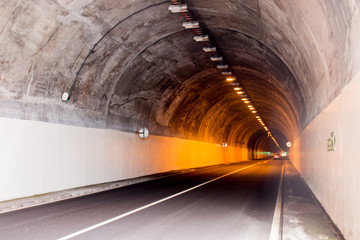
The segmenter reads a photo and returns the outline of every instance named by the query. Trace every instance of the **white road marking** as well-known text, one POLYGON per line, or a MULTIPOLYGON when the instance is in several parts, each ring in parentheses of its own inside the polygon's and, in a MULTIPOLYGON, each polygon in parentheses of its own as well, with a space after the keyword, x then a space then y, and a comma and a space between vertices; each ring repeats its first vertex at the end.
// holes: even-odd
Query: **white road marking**
POLYGON ((262 162, 258 162, 260 163, 253 164, 246 167, 241 168, 234 171, 221 176, 208 181, 188 189, 159 200, 128 212, 127 212, 115 217, 99 223, 71 234, 58 239, 59 240, 66 240, 82 234, 90 231, 105 225, 111 223, 120 219, 138 212, 163 202, 176 197, 183 194, 191 191, 205 185, 225 177, 240 171, 250 168, 259 164, 264 163, 262 162))
POLYGON ((282 204, 282 188, 283 184, 284 168, 285 166, 283 162, 278 190, 276 205, 274 213, 272 225, 269 240, 279 240, 281 235, 280 232, 281 228, 281 224, 282 204))

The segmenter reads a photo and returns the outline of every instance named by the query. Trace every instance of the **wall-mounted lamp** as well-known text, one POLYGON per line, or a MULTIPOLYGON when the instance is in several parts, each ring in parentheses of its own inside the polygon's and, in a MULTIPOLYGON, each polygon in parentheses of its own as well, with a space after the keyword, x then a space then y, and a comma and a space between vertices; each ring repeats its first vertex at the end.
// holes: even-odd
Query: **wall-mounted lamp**
POLYGON ((61 98, 63 102, 68 103, 69 101, 69 97, 70 97, 68 92, 65 92, 63 93, 61 98))
POLYGON ((146 139, 149 135, 149 131, 146 127, 142 127, 144 128, 141 128, 138 132, 139 137, 142 139, 146 139))

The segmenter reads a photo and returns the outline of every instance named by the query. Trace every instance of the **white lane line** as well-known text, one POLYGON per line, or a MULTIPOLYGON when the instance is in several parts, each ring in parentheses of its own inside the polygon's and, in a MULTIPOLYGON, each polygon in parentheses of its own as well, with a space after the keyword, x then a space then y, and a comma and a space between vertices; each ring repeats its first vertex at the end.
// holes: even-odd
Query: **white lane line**
POLYGON ((276 205, 274 213, 272 225, 269 240, 279 240, 281 235, 280 232, 281 228, 281 224, 282 204, 282 191, 284 171, 285 164, 283 162, 282 166, 281 175, 278 190, 276 205))
POLYGON ((183 194, 193 190, 210 183, 230 175, 243 170, 250 168, 259 164, 264 163, 262 162, 258 162, 260 163, 253 164, 246 167, 241 168, 234 171, 221 176, 203 183, 188 189, 172 195, 141 207, 128 212, 127 212, 115 217, 99 223, 71 234, 58 239, 59 240, 66 240, 74 237, 100 227, 118 220, 125 217, 143 210, 163 202, 176 197, 183 194))

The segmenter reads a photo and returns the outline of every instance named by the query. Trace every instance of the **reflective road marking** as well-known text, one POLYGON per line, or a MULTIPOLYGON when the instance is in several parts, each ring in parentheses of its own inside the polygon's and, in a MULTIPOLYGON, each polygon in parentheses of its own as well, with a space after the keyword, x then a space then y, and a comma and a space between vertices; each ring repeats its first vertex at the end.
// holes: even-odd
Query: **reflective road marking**
POLYGON ((260 163, 253 164, 246 167, 241 168, 234 171, 226 174, 203 183, 188 189, 172 195, 141 207, 125 213, 105 221, 99 223, 71 234, 58 239, 59 240, 66 240, 82 234, 90 231, 100 227, 118 220, 148 208, 168 200, 176 197, 183 194, 191 191, 205 185, 225 177, 240 171, 250 168, 259 164, 264 163, 262 162, 258 162, 260 163))

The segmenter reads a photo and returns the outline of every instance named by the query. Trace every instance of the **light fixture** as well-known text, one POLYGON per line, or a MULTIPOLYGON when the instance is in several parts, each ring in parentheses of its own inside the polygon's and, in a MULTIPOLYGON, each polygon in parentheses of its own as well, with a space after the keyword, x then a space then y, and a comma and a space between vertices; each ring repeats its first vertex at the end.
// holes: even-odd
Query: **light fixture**
POLYGON ((203 47, 203 51, 208 52, 216 52, 216 47, 203 47))
POLYGON ((238 91, 237 94, 240 95, 244 93, 243 91, 238 91))
POLYGON ((146 127, 142 127, 144 128, 141 128, 138 132, 139 137, 142 139, 146 139, 149 135, 149 131, 146 127))
POLYGON ((231 82, 236 80, 236 78, 234 77, 229 77, 225 79, 227 80, 225 81, 231 82))
POLYGON ((191 29, 200 27, 199 26, 199 22, 197 21, 192 21, 190 22, 183 22, 182 26, 186 29, 191 29))
POLYGON ((242 101, 248 101, 250 99, 246 98, 242 98, 242 101))
POLYGON ((256 118, 260 119, 260 116, 256 116, 256 118))
POLYGON ((69 100, 69 96, 70 98, 69 93, 65 92, 62 94, 61 100, 62 98, 62 101, 67 103, 69 100))
POLYGON ((253 106, 252 105, 248 105, 249 108, 253 108, 253 106))
POLYGON ((187 5, 185 4, 181 4, 183 5, 170 5, 168 9, 170 11, 173 13, 175 13, 188 12, 187 5))
POLYGON ((235 91, 239 91, 243 89, 240 87, 235 87, 234 89, 235 91))
POLYGON ((196 37, 195 35, 193 39, 198 42, 203 41, 209 41, 209 36, 207 35, 197 35, 196 37))
POLYGON ((253 110, 252 113, 257 113, 257 111, 255 110, 253 110))
POLYGON ((210 59, 212 61, 221 61, 224 59, 220 56, 211 56, 210 59))
POLYGON ((247 100, 245 100, 245 101, 243 102, 247 104, 251 102, 247 100))
POLYGON ((219 69, 224 69, 228 68, 228 64, 218 64, 217 67, 219 69))
POLYGON ((224 75, 232 75, 232 72, 230 71, 222 71, 221 74, 224 75))

